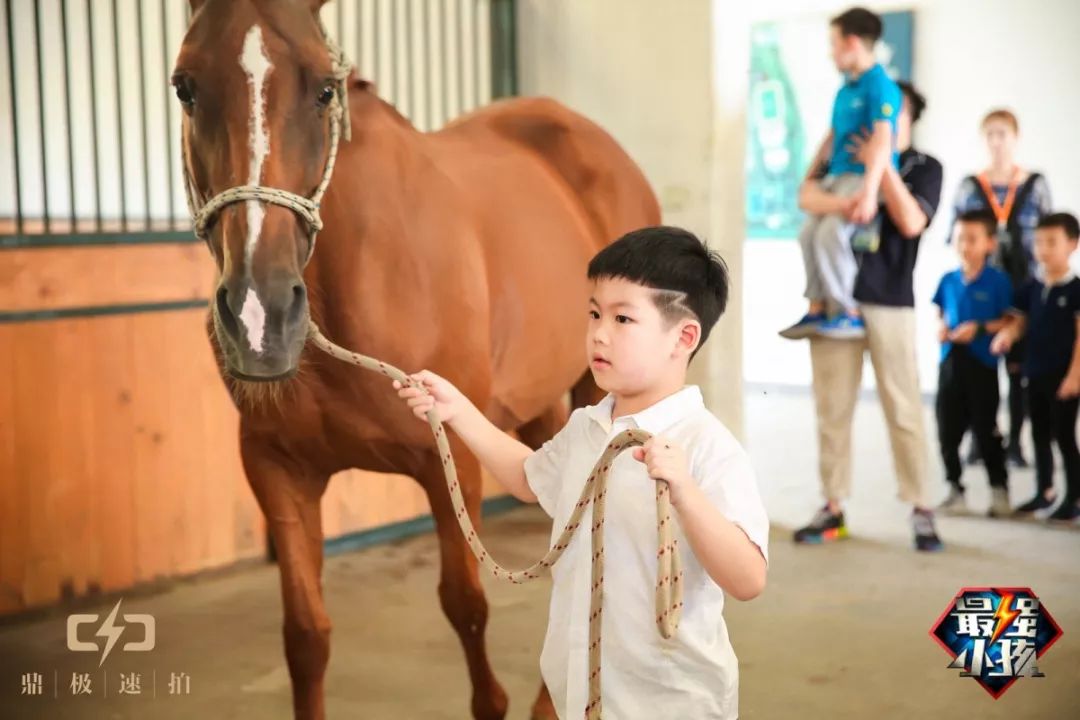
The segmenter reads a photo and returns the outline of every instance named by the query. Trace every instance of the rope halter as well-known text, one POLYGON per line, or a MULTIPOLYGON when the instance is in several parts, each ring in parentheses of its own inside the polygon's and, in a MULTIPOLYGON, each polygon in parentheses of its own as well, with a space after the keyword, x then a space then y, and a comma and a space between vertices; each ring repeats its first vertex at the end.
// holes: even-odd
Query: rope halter
POLYGON ((330 149, 321 181, 309 198, 282 189, 255 185, 243 185, 226 189, 207 201, 201 202, 202 195, 192 178, 185 145, 184 184, 195 235, 204 241, 208 241, 207 231, 215 216, 228 205, 248 200, 273 204, 289 209, 301 217, 306 224, 310 240, 305 264, 309 261, 314 251, 316 235, 323 227, 319 206, 331 179, 336 163, 339 142, 342 136, 348 142, 351 138, 351 126, 348 108, 348 80, 352 67, 340 46, 332 40, 320 19, 319 28, 330 58, 336 90, 328 108, 330 119, 330 149))

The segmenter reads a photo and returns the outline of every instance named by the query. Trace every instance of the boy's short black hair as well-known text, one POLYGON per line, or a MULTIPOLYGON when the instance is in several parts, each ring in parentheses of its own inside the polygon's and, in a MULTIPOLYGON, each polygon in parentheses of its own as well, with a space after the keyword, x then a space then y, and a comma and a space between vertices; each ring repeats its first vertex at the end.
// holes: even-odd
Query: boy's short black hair
POLYGON ((709 248, 690 231, 670 226, 653 226, 629 232, 599 252, 588 265, 588 278, 592 280, 620 278, 654 289, 653 301, 663 317, 670 323, 691 316, 701 324, 701 337, 691 359, 706 341, 713 327, 726 309, 729 292, 729 276, 726 264, 719 254, 709 248))
POLYGON ((856 36, 863 40, 869 47, 873 46, 882 35, 883 26, 882 21, 878 15, 871 11, 861 7, 854 7, 835 17, 830 21, 830 25, 836 27, 843 36, 856 36))
POLYGON ((1037 226, 1040 229, 1046 229, 1059 228, 1063 230, 1068 238, 1073 241, 1080 241, 1080 223, 1075 215, 1067 212, 1056 212, 1045 215, 1041 218, 1037 226))
POLYGON ((903 94, 905 100, 908 106, 912 124, 919 120, 925 110, 927 104, 925 97, 909 81, 897 81, 897 83, 903 94))
POLYGON ((982 225, 988 236, 995 239, 998 225, 997 219, 993 212, 987 209, 975 209, 962 212, 957 217, 957 223, 969 223, 982 225))

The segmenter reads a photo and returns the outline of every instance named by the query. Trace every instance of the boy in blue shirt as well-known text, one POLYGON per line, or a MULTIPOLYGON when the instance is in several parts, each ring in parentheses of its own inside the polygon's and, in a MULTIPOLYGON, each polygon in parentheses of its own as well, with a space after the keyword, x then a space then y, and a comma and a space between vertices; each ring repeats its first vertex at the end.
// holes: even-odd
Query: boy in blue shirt
POLYGON ((1070 267, 1070 258, 1080 242, 1080 222, 1070 213, 1053 213, 1041 218, 1036 230, 1034 252, 1038 265, 1038 275, 1016 294, 1012 321, 994 340, 992 348, 998 354, 1007 353, 1016 341, 1026 335, 1027 341, 1023 370, 1026 379, 1029 408, 1035 452, 1038 489, 1034 498, 1017 508, 1017 513, 1037 513, 1049 510, 1058 499, 1052 485, 1054 468, 1051 441, 1056 442, 1063 459, 1066 480, 1063 500, 1048 518, 1068 522, 1080 521, 1080 451, 1077 446, 1076 428, 1080 391, 1080 281, 1070 267))
POLYGON ((950 492, 941 509, 947 512, 960 512, 966 510, 959 447, 965 431, 971 429, 983 454, 991 488, 992 501, 989 515, 1002 518, 1010 513, 1007 486, 1007 474, 1002 438, 997 429, 996 418, 1000 401, 998 379, 998 357, 991 352, 991 337, 1008 324, 1007 312, 1012 305, 1012 285, 1008 275, 986 262, 996 247, 996 218, 984 209, 961 213, 956 224, 956 244, 962 267, 943 275, 933 299, 941 313, 941 356, 936 407, 940 446, 950 492))
POLYGON ((799 235, 807 279, 806 296, 809 301, 808 313, 795 324, 779 333, 787 339, 800 339, 819 334, 827 337, 856 339, 865 337, 865 328, 853 295, 858 266, 852 245, 853 237, 870 249, 874 244, 874 230, 856 233, 861 227, 870 224, 878 214, 880 187, 884 172, 890 162, 896 168, 898 155, 894 146, 897 116, 901 105, 901 91, 882 66, 875 61, 874 47, 882 32, 882 21, 877 15, 863 8, 852 8, 831 21, 832 56, 837 69, 845 75, 845 82, 836 95, 830 130, 810 165, 806 181, 811 180, 827 162, 826 176, 820 182, 823 190, 848 199, 843 207, 828 215, 810 215, 799 235), (865 165, 856 158, 854 151, 856 138, 866 138, 865 165))

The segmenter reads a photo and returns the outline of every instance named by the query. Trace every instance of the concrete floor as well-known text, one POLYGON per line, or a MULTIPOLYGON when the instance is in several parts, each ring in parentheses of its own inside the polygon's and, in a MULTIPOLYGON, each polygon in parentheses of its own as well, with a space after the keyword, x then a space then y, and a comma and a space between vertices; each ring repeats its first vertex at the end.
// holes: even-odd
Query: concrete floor
MULTIPOLYGON (((911 551, 905 508, 897 502, 884 428, 876 402, 862 402, 857 419, 856 489, 847 514, 856 539, 826 547, 793 547, 788 528, 805 520, 818 504, 812 409, 807 396, 758 391, 747 396, 748 442, 774 526, 769 588, 753 603, 731 602, 725 612, 741 665, 742 719, 951 718, 955 717, 1069 719, 1080 716, 1080 532, 1032 524, 944 518, 940 524, 948 552, 928 557, 911 551), (1021 680, 996 702, 970 679, 960 679, 927 631, 961 585, 1016 585, 1033 587, 1065 632, 1040 665, 1046 678, 1021 680)), ((96 656, 69 653, 64 646, 66 612, 0 627, 0 718, 252 718, 290 718, 289 685, 280 643, 280 603, 276 568, 260 565, 178 584, 163 593, 126 596, 121 612, 150 612, 157 618, 157 649, 144 656, 116 652, 104 666, 112 684, 121 671, 142 672, 143 696, 101 696, 96 656), (20 674, 36 671, 46 676, 46 697, 20 698, 20 674), (68 684, 73 671, 92 673, 94 696, 71 697, 68 684), (191 677, 191 695, 168 696, 169 673, 182 671, 191 677), (53 672, 65 685, 53 699, 53 672)), ((468 717, 467 679, 457 640, 439 610, 435 592, 437 570, 434 538, 428 536, 327 559, 324 586, 335 632, 328 681, 329 718, 456 720, 468 717)), ((486 581, 492 613, 488 636, 493 663, 511 698, 510 718, 525 719, 538 685, 537 663, 547 600, 546 580, 523 588, 486 581)), ((525 566, 542 553, 549 526, 544 514, 525 507, 489 521, 484 532, 490 548, 507 566, 525 566)), ((983 473, 974 469, 970 482, 975 505, 988 502, 983 473)), ((1014 475, 1014 503, 1030 493, 1034 481, 1029 472, 1014 475)), ((109 612, 115 600, 89 612, 109 612)))

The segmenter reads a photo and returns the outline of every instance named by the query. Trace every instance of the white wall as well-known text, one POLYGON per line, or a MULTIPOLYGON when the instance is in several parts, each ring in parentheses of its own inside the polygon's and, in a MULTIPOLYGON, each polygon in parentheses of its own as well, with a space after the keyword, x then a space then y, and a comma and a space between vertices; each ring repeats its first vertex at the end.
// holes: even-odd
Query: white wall
MULTIPOLYGON (((986 162, 977 124, 991 107, 1006 106, 1018 113, 1021 126, 1021 162, 1048 175, 1056 207, 1080 212, 1080 155, 1073 140, 1080 111, 1080 57, 1074 37, 1080 26, 1080 4, 1074 0, 1036 0, 1023 4, 1008 0, 915 0, 905 6, 870 0, 863 4, 877 10, 915 9, 914 81, 928 98, 928 110, 916 130, 915 143, 941 160, 945 169, 943 201, 948 206, 960 178, 986 162)), ((794 320, 805 309, 801 297, 803 272, 796 244, 750 241, 745 248, 746 327, 744 353, 748 382, 808 384, 809 360, 805 344, 785 342, 776 336, 777 330, 794 320)), ((937 346, 934 336, 935 312, 929 301, 941 273, 955 265, 955 255, 943 245, 950 213, 942 211, 924 237, 916 274, 916 298, 919 310, 919 356, 922 385, 929 390, 936 386, 937 346)), ((822 16, 822 56, 828 51, 825 18, 853 4, 828 0, 758 0, 751 9, 753 21, 822 16)), ((867 385, 873 384, 869 373, 863 373, 867 385)))

